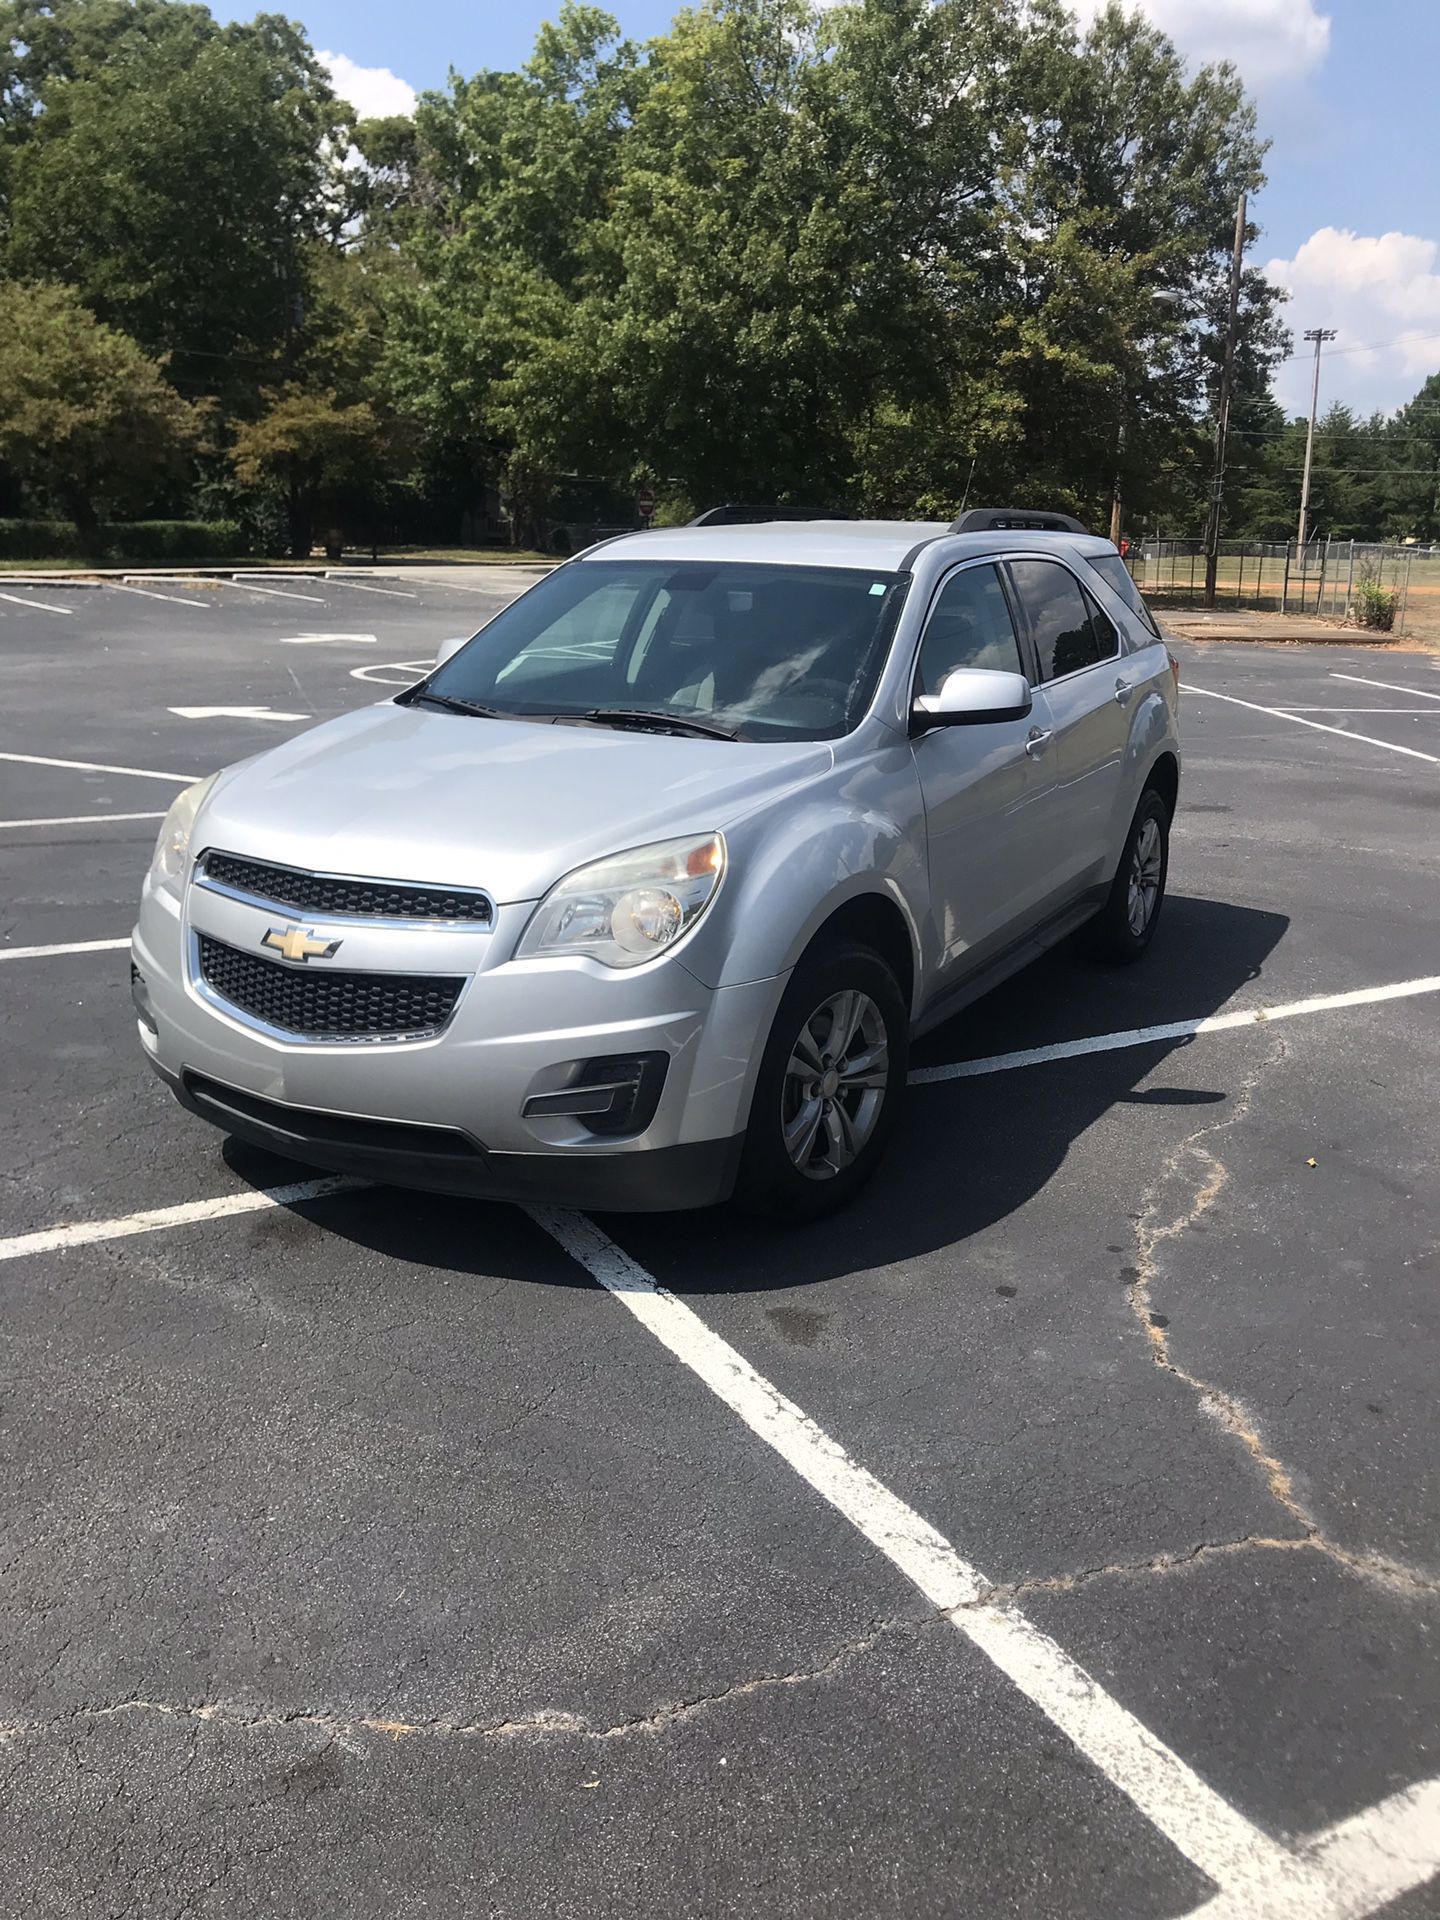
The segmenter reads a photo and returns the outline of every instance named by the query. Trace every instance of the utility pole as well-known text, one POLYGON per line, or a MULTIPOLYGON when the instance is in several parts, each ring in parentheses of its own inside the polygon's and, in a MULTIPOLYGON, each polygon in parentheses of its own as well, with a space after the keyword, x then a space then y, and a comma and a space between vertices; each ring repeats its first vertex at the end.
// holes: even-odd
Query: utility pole
POLYGON ((1308 424, 1298 528, 1298 552, 1302 561, 1306 542, 1313 441, 1317 414, 1321 351, 1323 343, 1336 337, 1335 329, 1315 328, 1304 331, 1304 339, 1315 343, 1312 395, 1308 424))
POLYGON ((1122 414, 1118 431, 1116 456, 1117 462, 1112 492, 1112 504, 1109 539, 1118 548, 1121 537, 1123 514, 1122 488, 1123 484, 1123 466, 1126 437, 1126 421, 1124 415, 1124 398, 1122 393, 1122 414))
POLYGON ((1247 196, 1243 191, 1238 197, 1229 284, 1227 325, 1217 410, 1213 475, 1204 544, 1205 558, 1205 606, 1215 606, 1218 549, 1229 413, 1233 388, 1238 325, 1238 313, 1246 222, 1247 196))

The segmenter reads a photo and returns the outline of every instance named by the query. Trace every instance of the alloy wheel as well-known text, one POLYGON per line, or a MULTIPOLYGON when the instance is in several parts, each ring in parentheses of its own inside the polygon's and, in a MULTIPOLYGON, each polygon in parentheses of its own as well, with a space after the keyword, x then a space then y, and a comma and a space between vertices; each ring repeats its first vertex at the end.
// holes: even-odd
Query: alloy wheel
POLYGON ((832 1179, 854 1163, 874 1133, 886 1095, 889 1073, 889 1046, 884 1019, 876 1003, 857 989, 830 995, 804 1022, 790 1052, 782 1084, 782 1130, 788 1157, 799 1172, 813 1180, 832 1179))
POLYGON ((1160 889, 1163 850, 1159 822, 1152 816, 1144 821, 1134 847, 1128 883, 1127 915, 1130 933, 1137 939, 1144 934, 1155 911, 1160 889))

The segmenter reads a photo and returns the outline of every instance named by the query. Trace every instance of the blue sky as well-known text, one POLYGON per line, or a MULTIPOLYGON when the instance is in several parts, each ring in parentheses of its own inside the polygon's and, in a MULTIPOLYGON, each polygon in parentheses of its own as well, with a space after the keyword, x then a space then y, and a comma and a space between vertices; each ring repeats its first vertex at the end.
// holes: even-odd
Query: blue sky
MULTIPOLYGON (((1321 397, 1342 398, 1362 410, 1394 407, 1440 366, 1440 136, 1437 132, 1437 79, 1440 75, 1440 0, 1208 0, 1140 0, 1140 6, 1193 59, 1231 57, 1257 97, 1263 129, 1272 141, 1269 187, 1251 209, 1263 232, 1253 257, 1293 293, 1286 316, 1298 336, 1306 326, 1334 325, 1340 334, 1326 356, 1321 397)), ((406 96, 389 75, 415 89, 443 86, 448 68, 512 67, 526 58, 539 22, 555 8, 541 0, 463 5, 447 0, 401 8, 387 0, 289 0, 317 47, 344 58, 336 78, 359 108, 402 106, 406 96)), ((624 32, 641 39, 663 30, 675 8, 658 0, 611 0, 624 32)), ((1308 372, 1298 361, 1281 371, 1278 393, 1297 411, 1308 401, 1308 372)), ((254 7, 215 7, 224 17, 249 16, 254 7)), ((1100 0, 1078 0, 1078 11, 1093 12, 1100 0)))

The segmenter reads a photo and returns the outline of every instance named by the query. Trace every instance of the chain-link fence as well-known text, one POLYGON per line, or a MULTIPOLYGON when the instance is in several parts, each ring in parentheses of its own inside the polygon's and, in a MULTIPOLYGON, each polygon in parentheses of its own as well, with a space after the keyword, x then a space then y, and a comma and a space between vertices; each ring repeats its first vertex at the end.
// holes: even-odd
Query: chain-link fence
MULTIPOLYGON (((1432 592, 1440 599, 1440 549, 1347 541, 1317 540, 1300 549, 1296 543, 1220 541, 1216 584, 1217 604, 1261 610, 1318 615, 1340 621, 1355 619, 1359 591, 1366 582, 1395 595, 1394 632, 1406 631, 1411 614, 1424 618, 1432 592), (1417 605, 1412 609, 1412 585, 1417 605)), ((1148 598, 1179 605, 1204 603, 1206 566, 1201 540, 1160 538, 1135 542, 1127 556, 1132 572, 1148 598)))

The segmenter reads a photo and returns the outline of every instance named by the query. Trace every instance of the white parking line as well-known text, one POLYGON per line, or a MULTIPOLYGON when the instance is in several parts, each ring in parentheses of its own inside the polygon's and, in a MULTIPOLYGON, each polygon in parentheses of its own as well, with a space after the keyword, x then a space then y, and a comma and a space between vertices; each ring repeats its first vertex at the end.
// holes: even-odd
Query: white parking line
POLYGON ((372 634, 350 633, 306 633, 281 639, 280 644, 293 645, 324 645, 377 644, 377 636, 372 634))
POLYGON ((425 584, 429 586, 468 593, 484 594, 493 597, 504 593, 507 589, 503 586, 484 586, 447 580, 426 580, 425 584))
POLYGON ((1329 677, 1354 683, 1417 696, 1432 701, 1440 701, 1440 693, 1430 693, 1424 690, 1396 683, 1389 683, 1332 670, 1329 677))
POLYGON ((69 816, 0 820, 0 829, 17 829, 29 827, 54 827, 74 825, 89 825, 114 821, 147 821, 160 820, 165 817, 162 811, 150 812, 130 812, 94 813, 81 816, 69 816))
POLYGON ((215 602, 204 602, 173 594, 160 593, 150 589, 108 579, 105 584, 110 590, 122 592, 207 610, 214 608, 215 602))
POLYGON ((173 715, 193 720, 221 718, 247 720, 257 722, 297 722, 314 716, 309 714, 278 710, 257 706, 172 706, 167 710, 173 715))
POLYGON ((73 617, 75 609, 57 606, 12 594, 0 592, 0 599, 25 607, 38 609, 53 614, 73 617))
POLYGON ((358 1190, 364 1183, 340 1175, 313 1179, 272 1189, 245 1191, 104 1220, 80 1222, 0 1239, 0 1262, 150 1233, 277 1207, 284 1207, 331 1195, 358 1190))
POLYGON ((1187 691, 1213 698, 1339 736, 1349 741, 1371 745, 1434 764, 1440 764, 1440 757, 1388 741, 1360 734, 1353 730, 1335 728, 1306 718, 1302 715, 1253 702, 1198 686, 1192 681, 1186 683, 1187 691))
POLYGON ((886 1557, 962 1634, 971 1639, 1176 1846, 1222 1888, 1276 1875, 1282 1868, 1281 1850, 1211 1790, 1188 1766, 1016 1610, 983 1602, 991 1586, 930 1524, 875 1478, 744 1358, 583 1215, 532 1207, 530 1216, 765 1443, 886 1557))
POLYGON ((415 598, 419 596, 414 591, 378 587, 366 582, 361 582, 327 571, 325 577, 327 583, 351 588, 356 590, 397 597, 415 598))
POLYGON ((1432 1814, 1438 1782, 1412 1788, 1297 1850, 1272 1840, 1230 1804, 1017 1608, 986 1601, 993 1585, 924 1519, 881 1483, 683 1302, 670 1293, 584 1215, 529 1207, 530 1217, 804 1480, 921 1591, 1181 1853, 1217 1884, 1221 1896, 1200 1911, 1229 1920, 1340 1920, 1369 1914, 1440 1869, 1440 1838, 1432 1814))
MULTIPOLYGON (((1359 1920, 1440 1871, 1440 1837, 1435 1816, 1440 1782, 1422 1782, 1294 1847, 1274 1841, 1230 1804, 1017 1608, 987 1599, 994 1586, 932 1526, 859 1463, 685 1304, 665 1289, 585 1215, 531 1207, 527 1214, 754 1433, 883 1555, 1065 1735, 1090 1763, 1218 1887, 1217 1896, 1196 1912, 1221 1920, 1359 1920)), ((0 1239, 0 1261, 57 1251, 343 1194, 365 1184, 337 1176, 0 1239)))
POLYGON ((201 776, 190 774, 183 775, 129 767, 0 751, 0 761, 32 765, 107 773, 163 780, 183 785, 191 784, 201 776))
POLYGON ((56 957, 65 955, 124 949, 130 946, 130 939, 122 938, 64 944, 15 948, 0 947, 0 960, 28 959, 56 957))
POLYGON ((1440 1777, 1414 1785, 1304 1841, 1295 1850, 1309 1877, 1302 1883, 1224 1892, 1194 1912, 1190 1920, 1314 1920, 1358 1920, 1425 1883, 1440 1869, 1440 1777))
POLYGON ((385 685, 410 685, 418 678, 432 671, 434 664, 433 659, 424 661, 379 663, 349 670, 349 677, 361 681, 385 685))
POLYGON ((221 581, 217 584, 232 586, 239 590, 275 597, 283 597, 318 604, 325 604, 323 597, 255 585, 245 580, 234 579, 226 581, 221 581))
POLYGON ((1321 712, 1341 714, 1406 715, 1423 714, 1440 719, 1440 708, 1434 707, 1417 708, 1413 707, 1351 707, 1328 705, 1290 705, 1277 710, 1287 714, 1321 712))
POLYGON ((1440 976, 1428 976, 1407 981, 1265 1007, 1228 1012, 1136 1029, 1113 1032, 1000 1055, 913 1070, 908 1077, 909 1085, 927 1085, 968 1077, 975 1077, 1110 1051, 1128 1049, 1203 1034, 1263 1025, 1290 1018, 1440 992, 1440 976))

